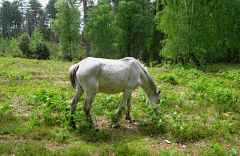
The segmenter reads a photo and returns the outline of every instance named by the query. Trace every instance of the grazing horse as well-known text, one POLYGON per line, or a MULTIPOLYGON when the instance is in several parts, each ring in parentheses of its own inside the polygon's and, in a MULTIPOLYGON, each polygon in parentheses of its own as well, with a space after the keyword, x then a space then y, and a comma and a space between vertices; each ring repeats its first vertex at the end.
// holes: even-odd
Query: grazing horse
POLYGON ((69 72, 69 77, 71 84, 75 89, 76 86, 76 92, 71 104, 70 113, 74 114, 77 104, 80 98, 85 91, 86 96, 85 103, 83 107, 86 113, 87 119, 91 126, 95 127, 96 130, 99 130, 94 125, 90 113, 91 105, 95 96, 97 92, 100 92, 108 94, 114 94, 122 92, 124 93, 117 111, 115 115, 116 120, 112 127, 117 127, 119 126, 117 122, 120 115, 121 111, 127 101, 127 108, 126 119, 132 122, 130 115, 131 95, 132 91, 136 89, 139 85, 143 88, 147 95, 147 105, 154 103, 157 104, 160 102, 161 93, 160 95, 161 90, 158 90, 147 70, 147 68, 134 58, 128 57, 118 60, 89 57, 70 67, 69 72))

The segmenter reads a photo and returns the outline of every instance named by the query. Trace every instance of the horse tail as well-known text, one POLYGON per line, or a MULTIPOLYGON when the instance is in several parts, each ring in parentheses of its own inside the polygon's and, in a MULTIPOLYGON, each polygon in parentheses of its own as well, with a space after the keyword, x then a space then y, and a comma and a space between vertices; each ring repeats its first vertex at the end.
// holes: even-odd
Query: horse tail
POLYGON ((76 73, 79 67, 79 64, 74 64, 76 65, 72 65, 69 69, 68 75, 69 77, 70 82, 74 89, 76 86, 76 82, 77 78, 76 77, 76 73))

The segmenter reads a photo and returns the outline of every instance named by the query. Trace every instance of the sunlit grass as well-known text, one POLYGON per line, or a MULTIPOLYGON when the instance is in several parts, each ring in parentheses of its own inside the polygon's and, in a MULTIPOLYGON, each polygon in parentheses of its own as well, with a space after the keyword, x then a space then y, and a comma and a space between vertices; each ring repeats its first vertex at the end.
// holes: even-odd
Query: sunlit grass
POLYGON ((111 128, 112 116, 116 111, 121 100, 122 94, 110 95, 100 93, 96 95, 95 99, 92 105, 91 113, 94 120, 100 130, 99 132, 89 129, 85 114, 82 108, 85 98, 85 94, 81 97, 75 114, 72 118, 77 122, 75 130, 69 125, 70 112, 70 102, 76 92, 70 85, 67 74, 70 66, 75 63, 52 61, 48 60, 44 61, 14 58, 0 57, 0 155, 29 155, 33 154, 44 155, 156 155, 238 155, 240 151, 239 147, 240 107, 239 97, 240 93, 240 75, 239 70, 233 70, 227 66, 221 70, 217 70, 215 66, 208 69, 210 70, 201 71, 194 68, 185 68, 180 66, 164 65, 164 68, 149 68, 149 71, 157 86, 161 88, 163 97, 160 105, 160 115, 151 109, 156 107, 156 105, 146 106, 146 95, 140 87, 132 93, 132 102, 131 115, 135 122, 131 123, 125 120, 125 109, 120 120, 121 127, 117 129, 111 128), (171 143, 164 141, 169 140, 171 143))

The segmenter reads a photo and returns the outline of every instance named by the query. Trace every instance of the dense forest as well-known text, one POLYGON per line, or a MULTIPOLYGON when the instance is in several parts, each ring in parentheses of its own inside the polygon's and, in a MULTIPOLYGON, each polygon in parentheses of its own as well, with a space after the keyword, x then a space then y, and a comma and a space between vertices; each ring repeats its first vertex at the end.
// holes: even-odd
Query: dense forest
POLYGON ((201 65, 209 63, 230 62, 240 62, 240 31, 239 27, 240 19, 240 0, 159 0, 155 1, 145 0, 101 0, 97 1, 87 0, 49 0, 48 4, 44 8, 38 0, 15 0, 11 2, 7 0, 2 0, 0 7, 0 55, 3 56, 9 55, 18 57, 22 57, 44 59, 67 59, 65 60, 80 59, 89 56, 109 58, 119 58, 130 56, 140 59, 147 63, 159 64, 163 61, 170 61, 174 63, 191 64, 201 65))

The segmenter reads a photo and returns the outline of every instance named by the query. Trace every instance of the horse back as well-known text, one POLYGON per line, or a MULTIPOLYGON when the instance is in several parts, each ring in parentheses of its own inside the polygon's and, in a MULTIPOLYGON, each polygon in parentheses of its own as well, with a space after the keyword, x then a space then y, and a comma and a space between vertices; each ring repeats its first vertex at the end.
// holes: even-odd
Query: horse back
POLYGON ((124 90, 132 88, 134 89, 139 85, 141 72, 139 69, 139 67, 134 60, 134 58, 126 58, 118 60, 105 59, 97 58, 87 58, 80 62, 78 71, 77 72, 77 77, 79 80, 84 89, 84 87, 91 87, 98 91, 100 91, 106 93, 112 94, 120 92, 124 92, 124 90))

